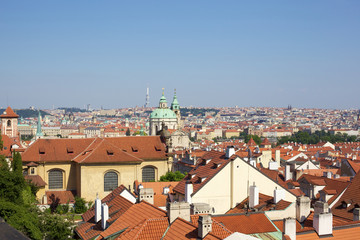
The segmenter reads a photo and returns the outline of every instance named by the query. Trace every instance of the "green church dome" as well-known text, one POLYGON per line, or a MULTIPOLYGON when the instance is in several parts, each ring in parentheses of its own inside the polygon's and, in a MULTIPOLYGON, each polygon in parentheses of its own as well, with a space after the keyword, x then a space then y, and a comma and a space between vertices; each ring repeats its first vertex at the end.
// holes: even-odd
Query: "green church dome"
POLYGON ((159 109, 156 109, 150 114, 150 118, 153 119, 160 118, 175 119, 177 118, 175 113, 171 110, 166 108, 165 109, 157 108, 159 109))

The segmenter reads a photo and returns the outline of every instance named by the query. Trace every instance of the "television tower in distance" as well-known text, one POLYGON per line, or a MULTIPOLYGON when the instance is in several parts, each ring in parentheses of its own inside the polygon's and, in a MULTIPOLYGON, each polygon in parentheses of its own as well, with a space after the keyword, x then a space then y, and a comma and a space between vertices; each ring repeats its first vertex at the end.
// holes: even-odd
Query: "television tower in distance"
POLYGON ((147 87, 146 96, 145 103, 144 107, 147 108, 149 107, 150 103, 149 98, 150 100, 149 93, 149 87, 147 87))

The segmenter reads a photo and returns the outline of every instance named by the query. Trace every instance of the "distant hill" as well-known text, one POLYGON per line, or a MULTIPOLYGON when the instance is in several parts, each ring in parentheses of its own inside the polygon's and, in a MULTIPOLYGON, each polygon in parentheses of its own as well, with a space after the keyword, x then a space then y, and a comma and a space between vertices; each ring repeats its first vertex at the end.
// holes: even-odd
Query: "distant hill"
POLYGON ((68 113, 73 112, 71 113, 80 112, 87 112, 87 111, 86 109, 82 109, 74 107, 69 107, 71 108, 67 107, 61 107, 57 109, 61 110, 65 110, 65 113, 68 113))
MULTIPOLYGON (((20 116, 20 117, 25 118, 29 118, 34 117, 34 118, 38 117, 38 112, 37 110, 25 109, 14 109, 14 112, 20 116)), ((40 111, 42 117, 46 115, 50 115, 50 114, 41 110, 40 111)), ((6 109, 0 109, 0 113, 2 114, 6 109)))

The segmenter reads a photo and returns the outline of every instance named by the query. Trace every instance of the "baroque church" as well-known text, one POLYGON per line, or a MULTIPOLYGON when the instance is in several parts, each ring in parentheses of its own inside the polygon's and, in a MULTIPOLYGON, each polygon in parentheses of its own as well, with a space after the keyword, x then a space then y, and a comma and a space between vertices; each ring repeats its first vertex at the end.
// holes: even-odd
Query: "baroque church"
POLYGON ((164 95, 164 88, 159 103, 159 107, 154 110, 150 115, 150 122, 149 135, 160 135, 163 142, 166 144, 168 152, 173 152, 177 150, 182 150, 191 148, 191 143, 189 138, 189 134, 182 129, 182 124, 180 111, 180 107, 175 90, 173 100, 171 104, 170 108, 168 108, 166 99, 164 95))

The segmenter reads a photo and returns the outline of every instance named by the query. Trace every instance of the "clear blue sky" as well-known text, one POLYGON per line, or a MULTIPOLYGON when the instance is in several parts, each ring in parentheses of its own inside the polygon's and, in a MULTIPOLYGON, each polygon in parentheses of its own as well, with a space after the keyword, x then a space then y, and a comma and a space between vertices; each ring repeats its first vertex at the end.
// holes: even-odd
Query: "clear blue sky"
POLYGON ((345 108, 360 108, 360 0, 261 1, 90 1, 24 1, 0 0, 0 108, 9 104, 15 108, 34 106, 44 108, 67 106, 82 107, 88 103, 95 107, 114 108, 140 106, 144 104, 146 87, 150 87, 151 106, 156 106, 161 95, 161 88, 165 87, 165 94, 170 102, 176 87, 180 106, 263 106, 286 107, 289 103, 294 107, 345 108))

